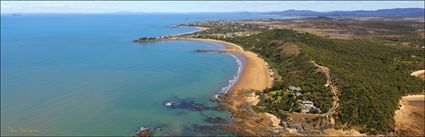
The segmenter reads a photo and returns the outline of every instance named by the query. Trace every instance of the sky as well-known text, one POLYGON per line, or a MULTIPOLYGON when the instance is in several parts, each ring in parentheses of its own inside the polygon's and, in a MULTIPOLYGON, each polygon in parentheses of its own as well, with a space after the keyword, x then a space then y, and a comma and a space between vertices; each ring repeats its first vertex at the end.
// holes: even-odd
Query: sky
POLYGON ((1 13, 99 13, 122 12, 171 12, 178 13, 201 12, 238 12, 245 11, 256 12, 279 11, 293 9, 302 10, 325 11, 346 10, 344 11, 355 10, 370 10, 394 8, 424 8, 424 1, 337 1, 339 2, 331 1, 119 1, 121 2, 115 1, 1 1, 1 13))

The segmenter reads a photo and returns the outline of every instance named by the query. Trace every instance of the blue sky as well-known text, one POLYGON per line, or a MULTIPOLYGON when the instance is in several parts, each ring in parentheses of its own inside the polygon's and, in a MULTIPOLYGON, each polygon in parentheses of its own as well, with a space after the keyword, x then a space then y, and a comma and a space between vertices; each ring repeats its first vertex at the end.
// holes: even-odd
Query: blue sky
POLYGON ((390 8, 408 8, 415 7, 424 8, 424 1, 341 1, 337 2, 325 1, 250 1, 170 1, 127 1, 125 2, 107 1, 32 1, 1 1, 1 13, 98 13, 119 12, 123 11, 132 12, 177 12, 181 13, 188 12, 226 12, 249 11, 255 12, 274 11, 279 11, 291 9, 305 10, 324 11, 347 10, 372 10, 390 8))

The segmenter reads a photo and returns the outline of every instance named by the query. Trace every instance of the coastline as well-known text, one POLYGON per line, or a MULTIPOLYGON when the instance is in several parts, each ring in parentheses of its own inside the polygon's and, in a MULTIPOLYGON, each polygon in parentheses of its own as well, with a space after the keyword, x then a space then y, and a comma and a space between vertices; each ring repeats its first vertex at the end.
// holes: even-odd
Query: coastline
MULTIPOLYGON (((274 135, 293 135, 295 134, 281 132, 282 127, 279 125, 280 119, 270 113, 253 111, 255 106, 259 101, 259 97, 255 94, 258 92, 262 92, 263 90, 272 86, 273 80, 272 76, 273 74, 267 62, 253 52, 246 51, 240 46, 236 44, 220 40, 192 38, 184 37, 185 33, 157 40, 185 40, 207 42, 215 43, 224 45, 225 49, 217 50, 215 52, 227 53, 234 57, 239 66, 235 79, 229 80, 229 85, 223 88, 220 94, 225 95, 221 98, 217 98, 217 101, 224 105, 232 115, 235 124, 227 125, 223 125, 225 129, 236 132, 238 135, 249 136, 255 136, 267 134, 274 135), (244 59, 243 63, 235 56, 240 56, 244 59)), ((203 31, 209 29, 201 27, 196 31, 187 34, 203 31)))
POLYGON ((173 26, 169 28, 194 28, 198 29, 193 31, 181 33, 180 34, 170 35, 175 37, 177 36, 180 36, 194 33, 204 31, 209 29, 210 28, 195 26, 173 26))
POLYGON ((233 91, 244 90, 263 90, 269 87, 271 87, 272 83, 271 73, 270 73, 268 64, 264 60, 254 53, 249 51, 245 51, 243 48, 236 44, 224 41, 211 39, 203 39, 183 38, 175 38, 175 40, 187 40, 200 41, 216 43, 225 45, 227 47, 221 51, 227 52, 231 54, 241 55, 246 61, 242 63, 243 67, 241 74, 234 85, 229 89, 233 91))
POLYGON ((175 40, 189 40, 211 42, 225 45, 226 48, 219 51, 228 52, 226 53, 241 55, 245 60, 243 64, 243 68, 241 73, 235 84, 229 89, 230 93, 226 94, 224 98, 220 102, 225 104, 229 110, 232 114, 235 121, 237 121, 233 127, 226 127, 237 132, 241 135, 248 136, 258 136, 260 132, 268 134, 272 133, 280 135, 288 135, 280 132, 282 128, 279 124, 281 120, 275 116, 269 113, 264 112, 260 112, 248 111, 245 109, 253 109, 252 107, 256 105, 259 101, 259 98, 256 94, 256 92, 262 92, 263 90, 272 86, 273 81, 272 77, 273 73, 269 68, 268 63, 256 54, 252 52, 243 50, 243 48, 236 44, 224 41, 211 39, 178 38, 175 40))
POLYGON ((169 28, 196 28, 196 30, 188 32, 186 32, 170 35, 163 36, 151 37, 141 37, 138 39, 132 41, 134 42, 153 42, 157 41, 168 40, 177 39, 182 36, 192 34, 198 32, 204 31, 210 29, 205 27, 191 26, 174 26, 169 28))

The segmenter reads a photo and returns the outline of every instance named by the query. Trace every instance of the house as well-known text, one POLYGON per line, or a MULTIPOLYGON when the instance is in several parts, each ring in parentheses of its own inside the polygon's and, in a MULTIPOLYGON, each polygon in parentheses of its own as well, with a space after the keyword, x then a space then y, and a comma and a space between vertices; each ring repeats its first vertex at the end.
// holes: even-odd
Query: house
POLYGON ((288 89, 294 91, 301 91, 302 89, 300 87, 290 86, 289 85, 288 89))
POLYGON ((301 102, 303 106, 311 108, 314 107, 314 103, 311 101, 307 101, 309 100, 305 101, 301 101, 301 102))
POLYGON ((298 92, 294 93, 295 96, 299 96, 303 94, 297 91, 298 92))
POLYGON ((300 111, 303 113, 311 112, 315 113, 319 113, 321 112, 320 109, 313 105, 315 104, 311 101, 307 100, 308 101, 301 101, 302 106, 301 107, 302 110, 300 111))

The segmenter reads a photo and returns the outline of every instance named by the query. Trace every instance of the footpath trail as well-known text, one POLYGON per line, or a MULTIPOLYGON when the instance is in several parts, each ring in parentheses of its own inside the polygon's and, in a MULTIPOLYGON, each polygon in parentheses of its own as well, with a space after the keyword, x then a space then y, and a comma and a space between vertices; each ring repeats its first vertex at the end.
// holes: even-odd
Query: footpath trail
POLYGON ((315 65, 321 72, 325 73, 325 74, 327 78, 325 86, 328 87, 330 86, 332 93, 333 91, 334 97, 333 95, 334 100, 332 104, 333 104, 332 108, 330 108, 328 112, 320 114, 305 114, 299 113, 303 116, 309 117, 320 116, 328 116, 334 114, 336 109, 337 108, 339 104, 338 103, 339 99, 337 95, 338 91, 338 89, 336 85, 333 82, 332 78, 330 74, 330 69, 324 66, 322 66, 318 64, 314 61, 311 61, 311 63, 315 65))

